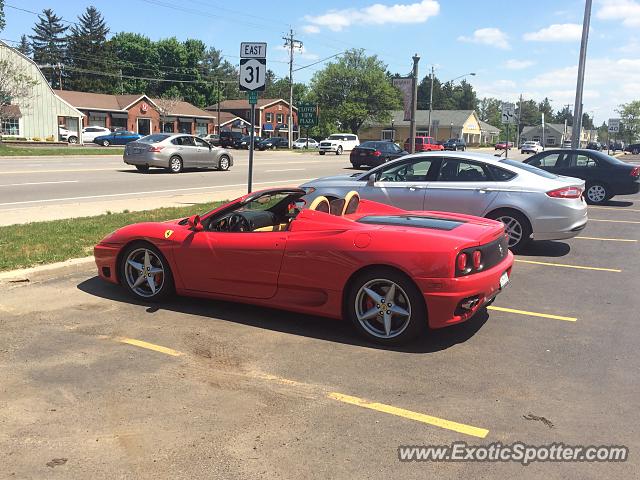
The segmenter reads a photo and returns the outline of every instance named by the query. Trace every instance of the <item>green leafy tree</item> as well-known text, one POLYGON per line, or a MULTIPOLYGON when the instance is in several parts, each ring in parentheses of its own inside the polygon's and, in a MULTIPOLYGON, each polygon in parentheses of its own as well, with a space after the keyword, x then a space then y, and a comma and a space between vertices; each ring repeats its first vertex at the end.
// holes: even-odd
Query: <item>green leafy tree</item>
POLYGON ((391 85, 385 64, 375 56, 367 56, 363 49, 353 49, 347 51, 338 61, 330 63, 314 75, 311 82, 311 96, 321 105, 324 124, 333 125, 338 128, 356 133, 365 122, 370 121, 389 122, 392 110, 401 108, 401 93, 391 85))
POLYGON ((585 112, 582 116, 582 128, 587 130, 591 130, 595 128, 594 127, 593 119, 589 114, 585 112))
POLYGON ((603 122, 602 124, 597 130, 598 141, 603 142, 607 141, 608 139, 608 126, 606 122, 603 122))
POLYGON ((26 35, 23 34, 19 43, 17 47, 17 50, 27 56, 31 56, 32 52, 31 44, 30 43, 26 35))
POLYGON ((516 115, 519 115, 521 128, 525 126, 532 125, 536 125, 541 123, 541 117, 539 107, 537 103, 533 100, 524 100, 521 102, 516 102, 516 115))
POLYGON ((544 113, 545 115, 545 121, 551 121, 553 118, 553 109, 551 105, 550 101, 546 96, 541 103, 538 104, 538 109, 541 114, 544 113))
POLYGON ((633 143, 640 139, 640 99, 626 104, 621 104, 616 111, 619 113, 622 125, 622 132, 620 133, 619 138, 623 138, 627 143, 633 143))
POLYGON ((109 49, 118 60, 123 77, 117 90, 127 94, 131 94, 144 92, 153 96, 158 96, 157 87, 158 82, 154 82, 147 80, 128 77, 160 78, 159 56, 154 43, 148 37, 136 33, 122 32, 113 36, 107 43, 109 49))
POLYGON ((118 69, 116 65, 117 61, 107 46, 107 37, 109 30, 101 13, 95 7, 89 6, 83 14, 78 17, 78 24, 71 26, 71 33, 68 38, 67 53, 69 68, 67 83, 69 89, 91 92, 111 93, 117 91, 117 86, 112 77, 93 74, 88 72, 116 73, 118 69))
POLYGON ((548 119, 550 120, 545 119, 546 122, 553 122, 562 124, 566 120, 568 126, 572 126, 573 122, 573 114, 569 106, 565 106, 562 110, 559 110, 556 114, 553 119, 548 119))
POLYGON ((51 66, 42 68, 43 74, 56 89, 61 87, 54 65, 62 63, 65 59, 66 47, 67 41, 66 36, 67 26, 63 26, 61 17, 57 16, 51 9, 44 9, 42 15, 38 15, 38 22, 33 28, 34 34, 30 36, 32 42, 33 56, 34 61, 40 65, 49 65, 51 66))

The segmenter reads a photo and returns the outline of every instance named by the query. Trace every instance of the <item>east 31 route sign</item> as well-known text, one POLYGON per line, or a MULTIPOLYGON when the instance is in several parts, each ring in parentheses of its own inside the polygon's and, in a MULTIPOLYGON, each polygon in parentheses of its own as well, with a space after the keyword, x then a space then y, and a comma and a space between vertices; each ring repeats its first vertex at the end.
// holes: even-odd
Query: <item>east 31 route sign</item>
POLYGON ((264 91, 266 84, 266 50, 267 44, 262 42, 242 42, 240 51, 239 88, 242 91, 264 91))

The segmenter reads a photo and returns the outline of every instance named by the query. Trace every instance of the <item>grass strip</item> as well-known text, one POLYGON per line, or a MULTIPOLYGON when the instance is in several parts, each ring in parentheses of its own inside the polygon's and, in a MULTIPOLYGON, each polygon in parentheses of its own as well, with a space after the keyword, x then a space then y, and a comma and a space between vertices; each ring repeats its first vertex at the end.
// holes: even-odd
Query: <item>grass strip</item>
POLYGON ((169 207, 137 212, 108 213, 97 216, 13 225, 0 227, 0 271, 10 270, 63 261, 68 259, 86 256, 91 254, 96 243, 109 233, 128 224, 151 221, 162 221, 187 217, 194 214, 202 214, 226 202, 212 202, 180 207, 169 207))
POLYGON ((57 156, 100 155, 122 155, 124 147, 74 147, 70 146, 50 147, 36 147, 5 145, 0 144, 0 157, 5 156, 57 156))

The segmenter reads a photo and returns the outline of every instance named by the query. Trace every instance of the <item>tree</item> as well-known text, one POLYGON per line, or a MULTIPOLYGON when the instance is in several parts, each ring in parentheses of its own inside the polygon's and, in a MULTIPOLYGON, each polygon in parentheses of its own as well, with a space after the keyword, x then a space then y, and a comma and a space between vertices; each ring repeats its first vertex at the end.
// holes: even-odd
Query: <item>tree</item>
POLYGON ((585 112, 582 116, 582 128, 586 130, 590 130, 594 129, 593 119, 589 114, 585 112))
POLYGON ((17 49, 19 51, 23 54, 27 56, 31 56, 32 50, 31 45, 26 35, 23 34, 21 37, 20 43, 18 44, 17 49))
POLYGON ((70 89, 91 92, 107 92, 111 93, 115 91, 113 77, 103 76, 88 73, 88 71, 94 72, 115 73, 117 69, 115 67, 115 59, 106 44, 109 30, 101 13, 94 7, 90 5, 82 15, 78 16, 78 24, 71 27, 71 34, 68 38, 67 55, 70 73, 67 82, 70 89))
POLYGON ((4 8, 4 0, 0 0, 0 32, 2 32, 6 26, 4 8))
POLYGON ((62 25, 62 19, 56 15, 51 9, 44 9, 42 15, 38 16, 39 21, 33 28, 34 35, 30 36, 32 41, 33 57, 34 61, 39 65, 52 86, 61 87, 59 79, 56 74, 54 66, 63 62, 65 57, 66 45, 66 32, 68 28, 62 25), (42 65, 47 65, 47 67, 42 67, 42 65))
POLYGON ((569 106, 565 106, 562 110, 559 110, 556 114, 553 119, 545 120, 548 122, 554 121, 557 123, 563 124, 566 120, 568 126, 572 126, 573 122, 573 114, 569 106))
POLYGON ((330 63, 323 69, 315 73, 311 82, 311 95, 319 104, 324 122, 343 130, 347 129, 356 134, 363 124, 368 121, 386 122, 390 120, 392 110, 401 108, 402 103, 400 92, 392 86, 387 73, 386 65, 374 55, 368 57, 363 49, 353 49, 345 52, 338 61, 330 63))
POLYGON ((520 121, 520 126, 534 125, 538 125, 541 121, 541 117, 538 105, 534 100, 524 100, 521 102, 516 102, 516 114, 519 115, 520 121))
POLYGON ((544 113, 545 115, 545 121, 552 121, 553 119, 553 109, 551 105, 550 101, 546 96, 541 103, 538 104, 538 109, 541 114, 544 113))
POLYGON ((177 91, 175 87, 171 90, 166 92, 164 96, 160 98, 155 99, 154 102, 157 106, 160 114, 160 131, 164 133, 165 118, 171 114, 171 113, 175 113, 176 108, 182 100, 177 91))
POLYGON ((26 67, 20 66, 6 60, 0 60, 0 125, 4 119, 14 116, 9 106, 19 104, 22 110, 28 109, 34 96, 34 87, 37 83, 26 67))
POLYGON ((634 143, 640 136, 640 99, 626 104, 621 104, 616 111, 620 114, 620 117, 623 128, 619 136, 619 137, 624 139, 628 143, 634 143))

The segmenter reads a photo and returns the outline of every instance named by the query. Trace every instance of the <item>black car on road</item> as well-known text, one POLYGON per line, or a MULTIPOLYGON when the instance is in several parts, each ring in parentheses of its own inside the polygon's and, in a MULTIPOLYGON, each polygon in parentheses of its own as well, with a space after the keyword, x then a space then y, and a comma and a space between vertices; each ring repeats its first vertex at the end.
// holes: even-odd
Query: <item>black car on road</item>
POLYGON ((636 143, 634 144, 630 144, 625 147, 625 152, 628 152, 632 154, 636 155, 640 154, 640 143, 636 143))
POLYGON ((555 174, 583 179, 586 183, 585 196, 587 203, 594 204, 601 204, 616 195, 628 195, 638 193, 640 189, 640 167, 626 163, 616 158, 595 150, 579 149, 575 150, 564 149, 560 150, 549 150, 533 155, 523 162, 555 174))
MULTIPOLYGON (((249 135, 246 135, 234 141, 233 148, 240 149, 248 149, 251 141, 249 135)), ((253 140, 254 148, 255 148, 259 142, 263 141, 262 137, 256 136, 254 136, 254 142, 253 140)))
POLYGON ((281 148, 288 148, 288 142, 287 138, 281 137, 272 137, 263 140, 256 144, 256 148, 259 150, 263 150, 281 148))
POLYGON ((397 145, 391 141, 366 141, 355 147, 350 154, 350 161, 354 168, 358 168, 364 165, 374 167, 408 154, 408 152, 402 149, 397 145))
POLYGON ((462 139, 451 138, 449 139, 443 143, 444 149, 445 150, 456 151, 460 150, 461 151, 465 151, 466 149, 466 140, 462 139))
POLYGON ((224 148, 230 148, 234 147, 235 142, 241 139, 245 135, 241 132, 235 131, 222 131, 219 136, 220 146, 224 148))
POLYGON ((602 151, 604 149, 603 145, 599 142, 589 142, 586 146, 587 149, 592 150, 602 151))

